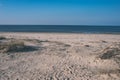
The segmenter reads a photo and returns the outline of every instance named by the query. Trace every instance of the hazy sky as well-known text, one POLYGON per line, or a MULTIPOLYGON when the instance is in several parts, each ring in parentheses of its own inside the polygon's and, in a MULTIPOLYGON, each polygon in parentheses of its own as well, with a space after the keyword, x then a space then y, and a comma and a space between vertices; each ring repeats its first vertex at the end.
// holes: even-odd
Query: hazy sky
POLYGON ((120 25, 120 0, 0 0, 0 24, 34 24, 57 25, 94 25, 120 25))

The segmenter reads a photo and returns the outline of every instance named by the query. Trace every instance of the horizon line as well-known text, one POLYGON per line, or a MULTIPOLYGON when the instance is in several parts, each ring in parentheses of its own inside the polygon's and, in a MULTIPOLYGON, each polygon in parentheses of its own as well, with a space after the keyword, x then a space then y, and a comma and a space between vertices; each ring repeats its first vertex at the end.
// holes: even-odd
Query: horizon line
POLYGON ((73 24, 75 25, 64 24, 66 25, 57 24, 59 25, 49 24, 0 24, 0 26, 120 26, 120 25, 79 25, 75 24, 77 25, 73 24))

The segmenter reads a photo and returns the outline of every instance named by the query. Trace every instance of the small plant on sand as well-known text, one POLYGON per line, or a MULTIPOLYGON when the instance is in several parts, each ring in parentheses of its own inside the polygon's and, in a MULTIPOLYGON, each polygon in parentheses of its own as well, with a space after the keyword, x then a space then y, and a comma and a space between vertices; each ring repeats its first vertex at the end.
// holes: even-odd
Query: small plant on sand
POLYGON ((24 48, 25 48, 24 42, 18 41, 12 41, 8 42, 5 42, 0 44, 0 52, 3 53, 12 52, 16 52, 22 50, 24 48))
POLYGON ((109 59, 115 57, 116 55, 120 55, 120 49, 118 48, 113 48, 111 49, 107 49, 104 53, 103 51, 102 55, 98 56, 102 59, 109 59))
POLYGON ((0 35, 0 40, 2 40, 7 39, 5 37, 1 36, 0 35))

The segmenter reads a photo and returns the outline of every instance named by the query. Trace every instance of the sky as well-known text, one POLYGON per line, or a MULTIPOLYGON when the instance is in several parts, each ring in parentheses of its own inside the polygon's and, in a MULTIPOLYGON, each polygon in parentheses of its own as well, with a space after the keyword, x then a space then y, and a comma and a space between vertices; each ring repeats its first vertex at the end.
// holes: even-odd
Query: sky
POLYGON ((18 25, 120 25, 120 0, 0 0, 0 24, 3 25, 1 24, 10 25, 8 24, 15 25, 13 24, 18 25))

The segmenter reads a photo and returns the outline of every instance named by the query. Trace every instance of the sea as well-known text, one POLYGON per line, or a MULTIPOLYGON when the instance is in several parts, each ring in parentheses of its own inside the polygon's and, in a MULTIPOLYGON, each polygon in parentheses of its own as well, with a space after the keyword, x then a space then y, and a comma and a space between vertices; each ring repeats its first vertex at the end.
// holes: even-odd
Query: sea
POLYGON ((93 33, 102 34, 106 33, 107 34, 120 34, 120 26, 92 26, 86 25, 88 26, 84 25, 0 25, 0 32, 35 32, 44 33, 42 32, 51 33, 84 33, 89 34, 93 33))

